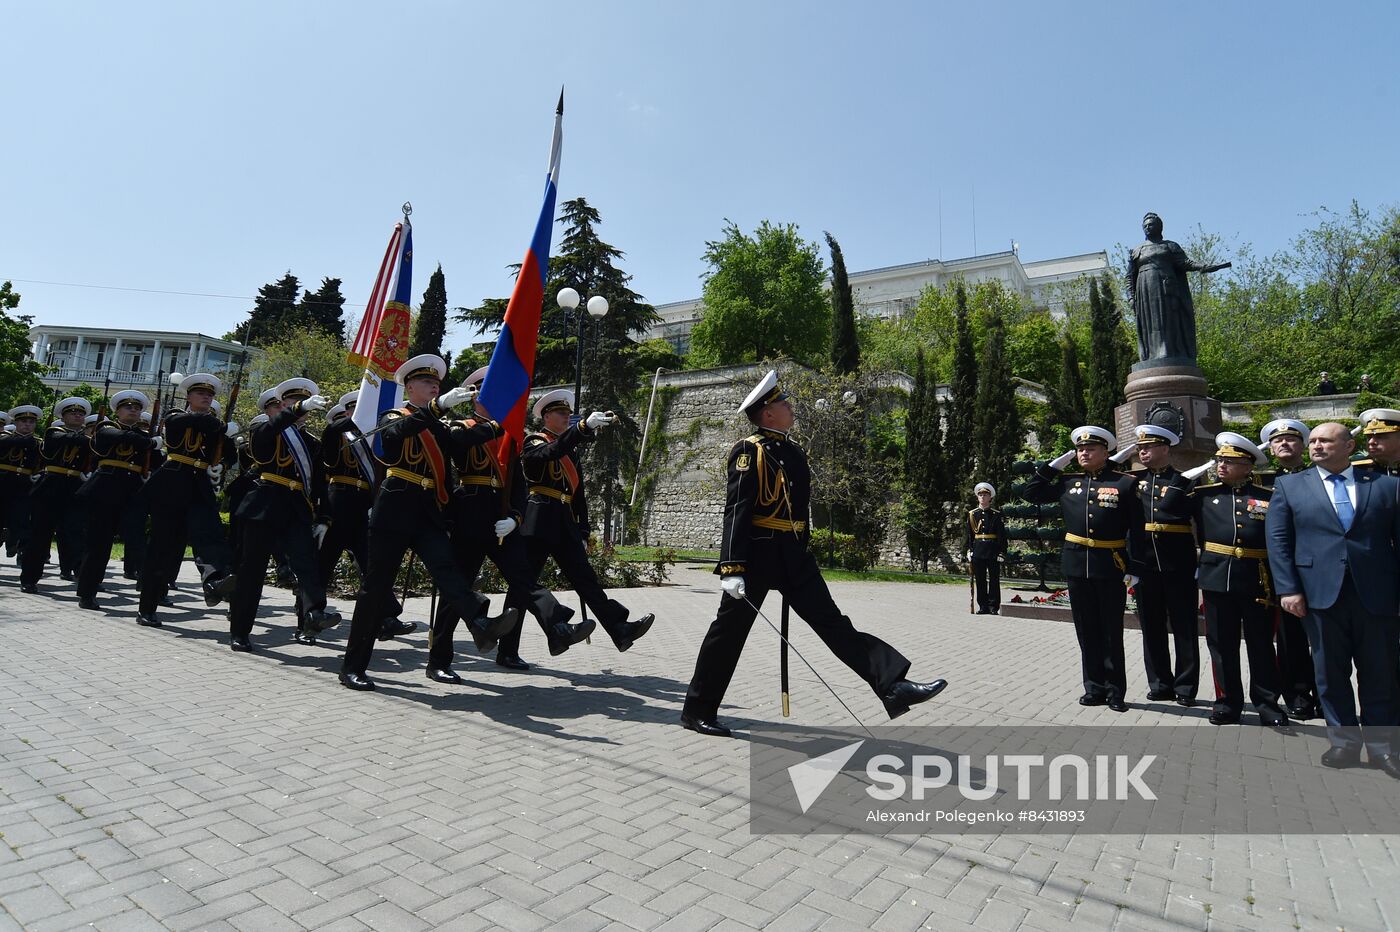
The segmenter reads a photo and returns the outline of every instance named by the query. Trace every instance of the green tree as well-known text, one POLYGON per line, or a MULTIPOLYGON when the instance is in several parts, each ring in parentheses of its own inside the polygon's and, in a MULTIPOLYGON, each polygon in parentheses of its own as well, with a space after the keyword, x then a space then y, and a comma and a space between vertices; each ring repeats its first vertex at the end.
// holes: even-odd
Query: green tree
POLYGON ((306 377, 316 382, 321 394, 333 399, 359 386, 363 372, 347 363, 345 348, 332 336, 317 328, 294 330, 263 346, 264 354, 256 360, 250 359, 249 370, 232 419, 244 425, 257 413, 256 399, 261 392, 293 377, 306 377))
POLYGON ((46 367, 33 358, 29 330, 32 325, 32 318, 26 315, 11 316, 6 312, 18 308, 22 295, 13 291, 12 282, 4 281, 0 286, 0 411, 22 404, 41 404, 49 395, 49 391, 42 381, 41 376, 46 367))
POLYGON ((943 426, 936 384, 926 366, 924 349, 920 347, 915 350, 914 382, 906 416, 901 491, 902 518, 912 563, 923 572, 927 572, 930 562, 941 549, 946 531, 946 501, 950 498, 948 476, 943 447, 943 426))
POLYGON ((830 353, 831 362, 838 373, 848 374, 857 370, 860 364, 860 353, 853 296, 840 246, 830 233, 826 231, 825 238, 831 252, 832 270, 832 281, 831 296, 833 329, 830 353))
MULTIPOLYGON (((974 412, 977 390, 977 362, 968 311, 966 290, 960 280, 955 286, 954 350, 946 437, 944 447, 950 476, 958 477, 958 485, 968 484, 974 465, 973 436, 974 412)), ((949 489, 957 499, 960 488, 949 489)))
POLYGON ((1052 386, 1049 395, 1049 421, 1070 430, 1086 423, 1085 395, 1076 341, 1071 333, 1066 332, 1059 342, 1061 350, 1061 367, 1058 379, 1052 386))
POLYGON ((440 262, 431 276, 423 297, 415 324, 409 353, 410 357, 429 353, 441 356, 446 325, 446 315, 448 307, 444 273, 440 262))
POLYGON ((283 318, 282 327, 301 325, 318 328, 344 346, 346 342, 345 322, 343 318, 343 308, 345 299, 340 290, 342 282, 340 278, 324 278, 320 287, 314 292, 307 289, 295 313, 283 318))
POLYGON ((794 224, 776 225, 765 219, 751 237, 726 220, 722 239, 707 242, 704 258, 709 267, 703 287, 701 317, 693 331, 689 363, 700 366, 725 365, 787 356, 805 363, 813 363, 824 354, 831 325, 831 306, 823 292, 824 270, 816 245, 802 240, 794 224))
POLYGON ((1023 431, 1016 402, 1014 381, 1006 351, 1006 328, 999 315, 992 318, 981 358, 973 432, 976 473, 980 480, 989 482, 998 489, 1004 489, 1011 474, 1011 464, 1022 448, 1023 431))
POLYGON ((1089 301, 1091 322, 1091 357, 1088 369, 1086 414, 1089 423, 1114 429, 1114 409, 1124 401, 1123 389, 1130 364, 1128 355, 1131 351, 1126 345, 1126 330, 1110 285, 1105 281, 1101 289, 1099 279, 1091 279, 1089 283, 1089 301))
POLYGON ((224 334, 223 339, 264 347, 283 338, 289 325, 295 330, 302 322, 302 314, 298 309, 299 279, 289 271, 281 279, 260 287, 254 301, 254 306, 247 319, 232 331, 224 334))

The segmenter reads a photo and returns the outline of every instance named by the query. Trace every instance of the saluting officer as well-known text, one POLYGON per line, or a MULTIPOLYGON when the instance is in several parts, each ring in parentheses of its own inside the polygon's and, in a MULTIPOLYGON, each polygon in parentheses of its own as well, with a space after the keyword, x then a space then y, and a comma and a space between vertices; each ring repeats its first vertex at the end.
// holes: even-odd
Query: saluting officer
POLYGON ((159 628, 156 610, 177 573, 187 539, 202 566, 201 573, 206 605, 212 607, 232 593, 237 582, 230 569, 231 555, 220 519, 210 473, 211 465, 220 465, 224 437, 237 435, 238 424, 223 421, 210 408, 222 384, 218 378, 205 372, 183 376, 178 385, 185 392, 187 409, 163 417, 166 460, 141 490, 150 507, 151 529, 147 558, 141 570, 138 624, 159 628))
MULTIPOLYGON (((34 594, 49 556, 55 532, 60 536, 60 570, 71 569, 63 562, 63 538, 68 535, 71 547, 78 535, 79 513, 74 506, 74 495, 82 484, 89 453, 88 438, 84 430, 85 420, 91 409, 90 403, 81 397, 69 397, 59 402, 57 407, 60 417, 45 433, 41 451, 42 474, 31 492, 30 536, 22 557, 20 589, 34 594)), ((77 562, 70 554, 69 563, 77 562)))
POLYGON ((35 405, 21 405, 11 409, 10 416, 13 421, 0 436, 0 535, 4 541, 7 555, 20 560, 29 536, 30 510, 30 497, 40 463, 41 442, 35 431, 42 409, 35 405))
POLYGON ((1075 448, 1036 470, 1023 495, 1029 501, 1044 504, 1060 502, 1066 531, 1061 554, 1081 656, 1084 693, 1078 701, 1082 706, 1106 705, 1115 712, 1127 711, 1123 628, 1127 585, 1133 582, 1128 566, 1142 542, 1144 518, 1135 478, 1112 467, 1107 457, 1117 444, 1114 433, 1090 424, 1072 431, 1075 448), (1061 475, 1072 459, 1084 470, 1079 474, 1061 475))
POLYGON ((964 540, 967 559, 974 573, 978 614, 999 614, 1000 600, 1000 566, 1004 562, 1007 549, 1004 518, 1001 511, 991 506, 995 496, 995 488, 987 482, 978 482, 974 490, 979 505, 967 513, 964 529, 964 540))
MULTIPOLYGON (((509 607, 497 618, 488 618, 489 600, 473 590, 457 569, 445 528, 452 481, 451 466, 446 453, 450 446, 449 428, 440 420, 447 411, 473 396, 472 390, 458 387, 437 398, 446 366, 441 358, 427 353, 408 360, 394 375, 404 388, 405 406, 382 414, 378 428, 385 474, 370 517, 369 567, 357 599, 340 677, 341 684, 356 691, 376 688, 366 674, 374 643, 393 607, 393 584, 404 555, 410 547, 417 553, 443 597, 454 605, 464 619, 479 651, 489 651, 518 620, 518 611, 509 607)), ((497 435, 499 427, 492 422, 472 428, 481 443, 497 435)))
MULTIPOLYGON (((559 569, 580 596, 619 651, 626 651, 647 632, 655 620, 650 612, 628 622, 629 610, 616 600, 608 597, 587 558, 586 541, 591 531, 577 446, 596 439, 596 432, 612 423, 616 416, 606 412, 592 412, 576 424, 569 424, 575 401, 572 390, 558 389, 543 394, 533 405, 533 415, 541 421, 543 429, 526 436, 520 462, 529 487, 522 532, 528 550, 528 576, 537 580, 548 558, 553 557, 559 569)), ((519 629, 501 637, 501 649, 510 657, 519 657, 519 629)))
POLYGON ((77 493, 79 504, 89 517, 85 537, 85 554, 78 573, 77 592, 80 608, 94 610, 100 609, 96 599, 110 558, 113 541, 127 515, 127 510, 141 490, 148 450, 159 450, 163 443, 161 437, 152 437, 142 429, 140 416, 150 403, 146 394, 136 390, 126 390, 112 395, 111 404, 115 420, 101 420, 91 443, 97 462, 90 478, 77 493))
POLYGON ((1211 655, 1217 698, 1209 721, 1214 725, 1238 724, 1245 704, 1239 652, 1242 634, 1250 668, 1250 702, 1264 726, 1287 726, 1290 720, 1279 705, 1280 693, 1279 669, 1273 641, 1273 592, 1270 580, 1265 526, 1272 489, 1254 482, 1252 469, 1268 464, 1267 456, 1248 439, 1232 431, 1217 434, 1215 460, 1219 482, 1197 486, 1186 499, 1194 515, 1201 548, 1198 585, 1204 596, 1207 644, 1211 655))
MULTIPOLYGON (((1275 627, 1275 646, 1279 664, 1281 686, 1289 718, 1300 721, 1321 717, 1312 654, 1301 619, 1274 606, 1271 611, 1275 627)), ((1260 431, 1260 445, 1270 454, 1277 464, 1276 468, 1267 472, 1255 471, 1255 483, 1271 488, 1278 476, 1300 472, 1309 468, 1305 455, 1310 434, 1308 427, 1300 420, 1281 418, 1269 422, 1260 431)))
POLYGON ((1142 637, 1149 701, 1173 701, 1185 707, 1194 706, 1199 687, 1200 663, 1197 615, 1197 590, 1195 579, 1197 553, 1189 516, 1172 508, 1165 499, 1180 473, 1170 464, 1171 448, 1179 443, 1179 437, 1169 429, 1148 423, 1135 427, 1136 453, 1145 470, 1129 473, 1135 478, 1144 518, 1143 548, 1136 552, 1132 572, 1139 577, 1135 592, 1142 637), (1174 670, 1168 642, 1169 629, 1176 658, 1174 670))
POLYGON ((704 735, 728 737, 732 732, 715 719, 755 618, 768 592, 776 589, 839 659, 869 685, 893 719, 939 694, 947 685, 943 678, 920 684, 906 679, 911 663, 899 651, 873 635, 858 631, 834 602, 809 547, 810 472, 805 452, 787 436, 795 420, 789 397, 778 387, 776 371, 770 371, 738 408, 758 430, 733 446, 728 456, 728 479, 720 561, 717 567, 723 592, 716 618, 703 639, 680 718, 683 727, 704 735))
MULTIPOLYGON (((449 507, 452 516, 450 537, 457 565, 467 583, 473 585, 486 558, 491 558, 507 584, 506 604, 516 607, 521 614, 520 624, 501 637, 495 663, 508 669, 528 670, 530 665, 519 657, 518 648, 524 612, 532 613, 544 631, 551 656, 558 656, 586 637, 596 628, 592 619, 577 625, 567 624, 574 611, 563 605, 532 575, 523 537, 517 533, 526 507, 526 480, 517 458, 512 465, 514 472, 507 481, 498 460, 500 435, 484 444, 474 442, 473 432, 483 423, 494 423, 479 406, 473 416, 450 421, 450 454, 459 482, 449 507)), ((458 619, 451 605, 440 604, 430 637, 427 677, 439 682, 460 683, 462 679, 450 669, 453 658, 453 634, 458 619)), ((463 386, 475 390, 486 375, 486 366, 469 375, 463 386)))
POLYGON ((1367 469, 1374 473, 1400 476, 1400 410, 1379 408, 1366 410, 1361 414, 1359 431, 1366 444, 1366 457, 1353 462, 1355 467, 1367 469))

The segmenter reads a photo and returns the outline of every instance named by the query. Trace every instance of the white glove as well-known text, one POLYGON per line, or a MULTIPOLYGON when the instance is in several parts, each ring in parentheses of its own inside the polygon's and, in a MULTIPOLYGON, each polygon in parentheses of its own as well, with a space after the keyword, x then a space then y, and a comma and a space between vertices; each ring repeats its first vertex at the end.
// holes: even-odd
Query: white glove
POLYGON ((42 478, 42 474, 35 474, 30 477, 31 483, 36 483, 42 478))
POLYGON ((970 563, 973 559, 973 552, 969 549, 966 553, 966 561, 970 563))
POLYGON ((1202 465, 1183 472, 1182 475, 1186 478, 1194 480, 1205 474, 1212 465, 1211 461, 1202 465))
POLYGON ((1130 446, 1110 457, 1111 461, 1120 465, 1127 463, 1132 457, 1135 451, 1135 447, 1130 446))
POLYGON ((165 442, 163 436, 157 435, 151 438, 151 449, 158 451, 163 450, 165 446, 165 442))
POLYGON ((217 482, 221 479, 224 468, 222 464, 213 464, 207 468, 207 473, 212 482, 217 482))
POLYGON ((450 390, 439 397, 437 401, 439 407, 446 409, 456 408, 474 399, 477 393, 475 388, 467 386, 461 386, 450 390))
POLYGON ((313 525, 312 533, 313 539, 318 549, 322 546, 323 541, 328 531, 329 524, 323 522, 319 522, 313 525))
POLYGON ((1076 454, 1076 450, 1072 449, 1053 460, 1048 464, 1051 469, 1058 471, 1063 471, 1066 466, 1073 460, 1076 454))
POLYGON ((317 394, 304 399, 300 402, 300 406, 303 411, 314 411, 312 412, 324 411, 328 406, 328 399, 324 396, 317 394))
POLYGON ((1135 587, 1139 581, 1139 577, 1131 574, 1125 574, 1124 579, 1125 585, 1129 588, 1135 587))
POLYGON ((517 526, 516 520, 512 517, 506 517, 495 522, 494 527, 494 532, 498 539, 503 538, 511 533, 517 526))
POLYGON ((239 425, 233 421, 228 421, 226 429, 226 436, 231 438, 236 436, 239 433, 240 429, 239 425))
POLYGON ((611 425, 617 417, 609 412, 603 412, 599 411, 590 413, 585 420, 585 425, 588 430, 596 430, 600 427, 611 425))
POLYGON ((83 472, 85 473, 81 473, 81 479, 85 482, 91 478, 91 473, 87 472, 83 472))
POLYGON ((726 577, 722 580, 721 587, 724 593, 731 598, 740 599, 744 599, 746 592, 745 581, 743 575, 731 575, 726 577))

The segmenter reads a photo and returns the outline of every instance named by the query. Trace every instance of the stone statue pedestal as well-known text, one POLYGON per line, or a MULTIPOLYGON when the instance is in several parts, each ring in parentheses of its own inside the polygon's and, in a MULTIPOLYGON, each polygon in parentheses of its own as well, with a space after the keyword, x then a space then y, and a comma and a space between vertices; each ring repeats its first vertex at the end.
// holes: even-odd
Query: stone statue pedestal
POLYGON ((1194 364, 1174 364, 1176 360, 1154 360, 1134 365, 1125 385, 1125 403, 1115 409, 1115 432, 1120 448, 1136 442, 1134 427, 1139 424, 1150 423, 1172 430, 1181 436, 1181 442, 1172 449, 1171 464, 1179 469, 1186 469, 1203 464, 1213 456, 1215 449, 1214 437, 1221 429, 1221 409, 1219 401, 1207 395, 1207 385, 1202 371, 1194 364))

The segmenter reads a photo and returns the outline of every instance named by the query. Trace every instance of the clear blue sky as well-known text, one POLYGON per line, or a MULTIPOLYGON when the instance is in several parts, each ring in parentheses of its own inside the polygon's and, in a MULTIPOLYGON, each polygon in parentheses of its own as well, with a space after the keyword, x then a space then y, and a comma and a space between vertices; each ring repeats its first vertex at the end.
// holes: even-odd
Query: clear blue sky
POLYGON ((115 3, 94 2, 10 4, 5 18, 0 274, 25 295, 20 310, 41 322, 226 332, 250 302, 33 284, 37 280, 246 296, 289 269, 314 288, 324 276, 342 277, 349 302, 364 303, 401 202, 414 202, 417 296, 440 260, 454 307, 510 292, 507 264, 521 259, 538 209, 556 93, 567 84, 561 199, 584 196, 603 213, 602 235, 623 251, 636 289, 655 304, 698 296, 704 245, 729 217, 748 230, 764 218, 797 223, 809 240, 830 229, 854 270, 938 257, 940 191, 943 258, 973 254, 973 188, 978 252, 1004 250, 1014 237, 1027 261, 1136 243, 1144 210, 1162 213, 1170 236, 1185 238, 1196 223, 1267 252, 1284 246, 1318 206, 1400 201, 1400 73, 1394 66, 1400 4, 1184 3, 514 3, 419 2, 115 3))

